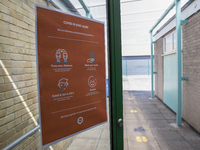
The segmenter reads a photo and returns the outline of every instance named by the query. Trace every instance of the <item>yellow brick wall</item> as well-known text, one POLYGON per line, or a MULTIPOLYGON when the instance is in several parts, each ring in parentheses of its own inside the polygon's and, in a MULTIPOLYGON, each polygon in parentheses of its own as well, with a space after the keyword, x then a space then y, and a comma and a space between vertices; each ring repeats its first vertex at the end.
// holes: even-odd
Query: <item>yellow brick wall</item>
MULTIPOLYGON (((34 5, 37 4, 47 6, 47 2, 44 0, 0 0, 0 149, 1 149, 14 141, 35 127, 38 124, 33 120, 37 120, 38 116, 37 79, 36 72, 35 28, 35 14, 34 5)), ((40 144, 40 135, 39 131, 34 134, 26 139, 14 148, 19 150, 24 149, 41 149, 40 144)), ((53 145, 53 149, 61 149, 71 142, 72 138, 58 143, 53 145)), ((49 3, 49 8, 54 6, 49 3)))
POLYGON ((155 77, 155 95, 162 100, 163 100, 163 57, 161 56, 163 53, 163 38, 162 38, 158 40, 157 40, 155 44, 154 45, 154 70, 158 73, 154 75, 155 77))
POLYGON ((188 23, 184 25, 182 25, 183 49, 183 75, 184 77, 188 77, 190 79, 187 81, 183 81, 183 118, 189 122, 194 128, 200 132, 200 75, 200 24, 200 11, 187 19, 188 23))

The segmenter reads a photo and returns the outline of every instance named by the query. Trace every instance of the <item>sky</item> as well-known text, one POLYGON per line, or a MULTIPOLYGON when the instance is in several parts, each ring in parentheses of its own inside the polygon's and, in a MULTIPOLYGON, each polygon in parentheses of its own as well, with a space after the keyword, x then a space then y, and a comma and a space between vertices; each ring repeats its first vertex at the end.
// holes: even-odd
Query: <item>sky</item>
MULTIPOLYGON (((173 0, 121 0, 121 23, 122 55, 127 56, 150 55, 150 38, 149 31, 151 28, 156 22, 168 7, 172 4, 173 0)), ((97 20, 101 21, 105 23, 105 28, 107 28, 106 17, 106 0, 84 0, 85 3, 89 8, 94 19, 97 20)), ((71 0, 71 2, 77 9, 81 15, 85 16, 85 12, 78 0, 71 0)), ((165 23, 175 12, 173 9, 170 14, 166 16, 166 19, 162 21, 160 25, 155 29, 155 31, 161 27, 163 23, 165 23)), ((182 6, 189 0, 181 0, 182 6)))

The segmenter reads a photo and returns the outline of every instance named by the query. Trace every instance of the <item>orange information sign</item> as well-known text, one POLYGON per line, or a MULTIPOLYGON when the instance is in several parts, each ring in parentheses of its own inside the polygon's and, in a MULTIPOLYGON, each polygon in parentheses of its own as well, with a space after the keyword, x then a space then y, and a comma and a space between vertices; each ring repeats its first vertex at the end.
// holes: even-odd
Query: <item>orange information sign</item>
POLYGON ((106 91, 105 68, 105 56, 104 33, 104 24, 102 23, 81 17, 38 6, 36 6, 36 12, 37 50, 38 84, 38 93, 40 113, 40 118, 42 146, 43 148, 92 127, 107 121, 106 102, 106 91))

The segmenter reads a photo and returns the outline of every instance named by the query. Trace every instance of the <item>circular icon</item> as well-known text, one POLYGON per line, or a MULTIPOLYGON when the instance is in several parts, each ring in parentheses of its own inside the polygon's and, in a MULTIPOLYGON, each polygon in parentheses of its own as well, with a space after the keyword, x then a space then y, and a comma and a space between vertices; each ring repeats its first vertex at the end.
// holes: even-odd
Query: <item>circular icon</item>
POLYGON ((64 91, 67 87, 69 85, 68 80, 69 79, 63 78, 59 80, 58 85, 60 91, 64 91))
POLYGON ((96 76, 90 76, 88 80, 88 85, 92 88, 94 88, 96 86, 97 82, 96 76))
POLYGON ((77 120, 78 125, 79 124, 82 124, 83 122, 83 117, 79 117, 77 120))

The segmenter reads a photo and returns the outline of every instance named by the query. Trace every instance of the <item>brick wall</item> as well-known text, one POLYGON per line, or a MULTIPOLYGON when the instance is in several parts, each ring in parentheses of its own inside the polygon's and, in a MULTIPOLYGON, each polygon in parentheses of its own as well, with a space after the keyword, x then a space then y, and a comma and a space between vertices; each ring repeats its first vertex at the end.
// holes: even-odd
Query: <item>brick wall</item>
POLYGON ((183 76, 185 76, 189 77, 189 81, 184 81, 183 84, 183 118, 188 122, 196 129, 200 132, 200 12, 198 12, 188 19, 188 24, 184 25, 182 25, 183 48, 183 76))
MULTIPOLYGON (((1 149, 14 141, 32 129, 37 125, 38 111, 37 85, 36 68, 36 61, 35 38, 35 17, 34 4, 36 3, 42 5, 47 6, 47 2, 44 0, 0 0, 0 149, 1 149)), ((14 149, 40 149, 40 135, 39 131, 34 134, 15 147, 14 149)), ((56 149, 60 149, 70 142, 71 138, 70 140, 66 140, 52 146, 56 149)), ((48 7, 53 7, 50 3, 48 7)))
POLYGON ((163 57, 161 56, 163 53, 163 38, 159 38, 161 39, 158 39, 154 45, 154 64, 155 68, 153 69, 158 73, 156 74, 155 75, 155 95, 162 100, 163 100, 163 57))

